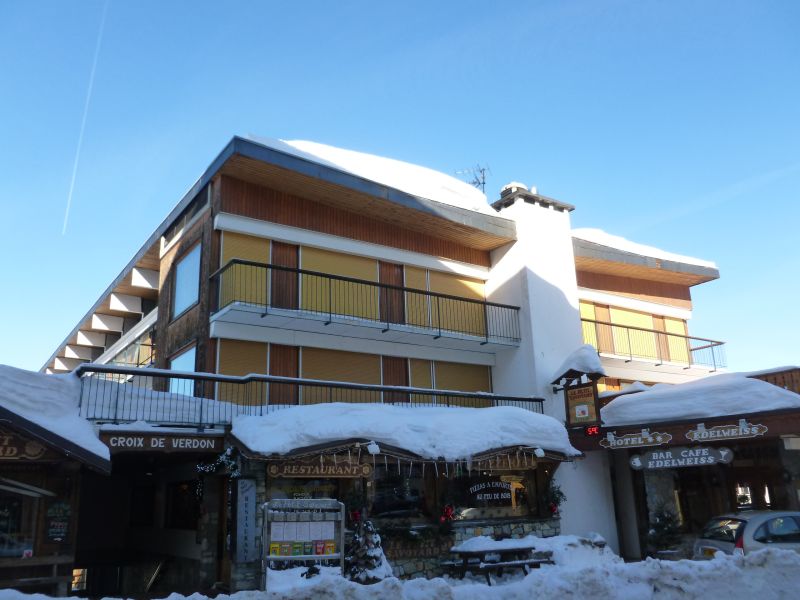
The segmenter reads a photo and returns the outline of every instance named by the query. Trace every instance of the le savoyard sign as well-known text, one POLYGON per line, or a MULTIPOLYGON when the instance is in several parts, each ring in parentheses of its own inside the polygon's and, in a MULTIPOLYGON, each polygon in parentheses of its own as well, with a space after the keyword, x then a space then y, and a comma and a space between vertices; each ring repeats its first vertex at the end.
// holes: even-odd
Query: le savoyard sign
POLYGON ((694 442, 752 438, 764 435, 768 430, 767 426, 760 424, 753 424, 746 421, 746 419, 740 419, 738 424, 734 425, 722 425, 706 428, 703 423, 698 424, 697 428, 689 430, 685 435, 687 439, 694 442))

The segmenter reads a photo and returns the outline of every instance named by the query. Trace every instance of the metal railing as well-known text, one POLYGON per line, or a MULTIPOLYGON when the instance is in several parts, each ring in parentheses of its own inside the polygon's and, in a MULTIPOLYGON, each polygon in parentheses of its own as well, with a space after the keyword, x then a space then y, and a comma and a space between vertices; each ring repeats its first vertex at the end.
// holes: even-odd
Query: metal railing
POLYGON ((515 406, 539 413, 543 413, 542 398, 505 396, 488 393, 452 391, 325 381, 253 374, 239 377, 207 373, 191 373, 149 368, 145 369, 86 363, 75 370, 81 379, 81 415, 89 420, 114 423, 141 421, 160 424, 206 427, 230 424, 234 416, 243 415, 262 415, 292 406, 334 402, 355 403, 377 403, 416 407, 424 406, 480 408, 502 406, 515 406))
POLYGON ((686 369, 692 366, 709 367, 713 370, 726 367, 727 363, 724 348, 724 342, 666 332, 587 319, 582 319, 583 338, 584 342, 593 346, 602 354, 621 356, 629 361, 634 359, 655 361, 658 365, 667 363, 683 365, 686 369))
POLYGON ((420 332, 439 337, 473 337, 484 344, 490 342, 518 344, 520 340, 519 307, 512 306, 347 277, 238 259, 233 259, 210 276, 217 288, 217 312, 234 302, 263 308, 265 314, 279 311, 294 311, 297 315, 324 321, 326 325, 332 322, 370 322, 382 325, 384 332, 395 329, 420 332))

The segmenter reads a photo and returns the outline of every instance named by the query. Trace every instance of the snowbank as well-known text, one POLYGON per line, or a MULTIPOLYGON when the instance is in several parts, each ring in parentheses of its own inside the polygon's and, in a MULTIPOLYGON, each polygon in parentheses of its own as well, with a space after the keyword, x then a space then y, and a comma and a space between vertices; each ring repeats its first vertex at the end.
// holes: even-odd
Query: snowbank
POLYGON ((491 208, 484 193, 472 185, 440 172, 421 166, 397 160, 308 141, 296 140, 281 140, 257 136, 249 136, 252 141, 286 153, 337 169, 368 180, 400 190, 412 195, 449 205, 496 216, 497 212, 491 208))
POLYGON ((622 237, 613 235, 599 229, 587 228, 572 229, 572 237, 626 252, 654 258, 711 268, 716 268, 716 263, 684 255, 675 254, 650 246, 639 244, 628 240, 622 237))
POLYGON ((563 375, 571 371, 588 374, 605 375, 605 371, 602 365, 596 349, 591 344, 584 344, 569 355, 558 369, 554 372, 554 382, 563 375))
POLYGON ((20 369, 0 364, 0 406, 74 443, 103 458, 109 459, 109 450, 99 439, 92 425, 78 414, 81 394, 81 386, 79 378, 73 374, 49 375, 20 369))
POLYGON ((452 460, 465 459, 489 450, 511 446, 536 447, 573 456, 581 454, 570 445, 566 430, 563 425, 551 417, 514 407, 466 408, 410 407, 376 404, 333 403, 292 407, 263 416, 239 416, 234 419, 232 433, 251 450, 265 454, 283 454, 299 448, 354 438, 372 440, 379 445, 383 443, 407 450, 426 458, 452 460))
MULTIPOLYGON (((318 576, 307 579, 300 577, 305 567, 269 573, 269 592, 250 591, 216 596, 217 600, 312 600, 316 599, 381 600, 388 598, 410 600, 529 600, 533 598, 549 599, 636 600, 695 600, 717 598, 729 600, 794 600, 800 587, 800 554, 769 548, 743 557, 720 554, 711 561, 662 561, 649 559, 643 562, 604 561, 593 564, 580 563, 569 566, 545 566, 531 572, 525 579, 504 577, 496 579, 493 586, 438 578, 433 580, 417 579, 406 581, 390 578, 374 585, 362 585, 348 581, 337 574, 335 569, 323 568, 318 576)), ((12 590, 1 590, 0 600, 46 600, 42 594, 28 595, 12 590)), ((184 600, 185 596, 173 593, 168 600, 184 600)), ((205 596, 193 594, 190 600, 205 600, 205 596)))
POLYGON ((742 373, 728 373, 711 376, 693 382, 671 385, 658 383, 645 391, 627 394, 616 398, 601 409, 602 422, 607 426, 651 423, 683 419, 699 419, 783 409, 800 408, 800 395, 763 381, 750 378, 742 373))

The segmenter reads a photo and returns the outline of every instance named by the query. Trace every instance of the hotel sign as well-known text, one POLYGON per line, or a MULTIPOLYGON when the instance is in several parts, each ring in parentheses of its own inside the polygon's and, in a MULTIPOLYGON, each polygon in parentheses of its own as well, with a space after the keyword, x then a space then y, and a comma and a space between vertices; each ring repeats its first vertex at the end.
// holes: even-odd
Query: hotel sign
POLYGON ((697 446, 698 447, 674 447, 667 449, 649 451, 639 455, 633 455, 630 459, 630 466, 636 470, 652 470, 698 466, 705 466, 730 463, 733 459, 733 453, 730 449, 722 447, 717 448, 697 446))
POLYGON ((685 435, 687 439, 694 442, 752 438, 764 435, 768 431, 768 427, 764 425, 748 423, 745 419, 740 419, 738 425, 723 425, 706 428, 703 423, 698 424, 697 428, 689 430, 685 435))
POLYGON ((640 447, 655 446, 667 444, 672 440, 672 435, 664 432, 659 432, 651 433, 646 429, 639 432, 626 434, 617 437, 614 432, 608 432, 605 437, 599 441, 599 445, 605 448, 612 449, 618 449, 634 447, 640 447))
POLYGON ((299 478, 349 478, 370 477, 373 471, 372 465, 364 463, 355 463, 344 461, 334 463, 328 459, 323 461, 271 463, 267 468, 268 475, 272 477, 299 478))
POLYGON ((110 449, 111 453, 126 452, 221 452, 223 444, 221 437, 190 435, 162 435, 131 433, 121 433, 101 432, 100 438, 110 449))

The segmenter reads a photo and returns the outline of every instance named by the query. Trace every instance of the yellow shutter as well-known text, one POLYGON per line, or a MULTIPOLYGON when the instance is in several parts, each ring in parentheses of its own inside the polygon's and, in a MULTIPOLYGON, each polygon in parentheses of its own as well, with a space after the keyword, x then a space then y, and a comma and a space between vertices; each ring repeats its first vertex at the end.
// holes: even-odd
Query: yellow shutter
MULTIPOLYGON (((477 365, 435 361, 434 365, 435 375, 435 387, 439 390, 452 390, 472 392, 491 392, 491 383, 489 367, 484 365, 477 365)), ((447 398, 439 397, 439 403, 446 402, 452 405, 458 405, 476 407, 491 406, 491 400, 486 400, 447 398)))
POLYGON ((597 339, 597 327, 595 323, 583 321, 584 318, 592 321, 596 320, 594 304, 593 303, 581 300, 579 303, 580 316, 582 320, 583 342, 586 344, 590 344, 596 348, 598 348, 597 339))
MULTIPOLYGON (((428 294, 422 293, 406 292, 406 317, 409 324, 428 327, 430 324, 430 307, 428 294)), ((421 268, 405 266, 405 287, 421 290, 427 290, 427 283, 426 270, 421 268)))
POLYGON ((675 336, 667 336, 669 352, 669 360, 673 362, 690 363, 690 355, 688 341, 685 337, 676 337, 678 336, 687 336, 686 322, 680 319, 668 317, 664 317, 665 330, 667 333, 676 334, 675 336))
MULTIPOLYGON (((431 315, 433 326, 448 330, 478 336, 486 336, 486 331, 484 305, 480 304, 439 297, 431 297, 431 315)), ((441 294, 482 301, 485 300, 485 283, 481 280, 435 271, 429 271, 430 291, 441 294)))
POLYGON ((420 388, 433 388, 432 379, 431 361, 419 359, 410 359, 410 386, 420 388))
MULTIPOLYGON (((378 298, 379 300, 378 286, 345 281, 331 280, 323 277, 308 275, 301 275, 301 300, 303 309, 323 313, 331 312, 335 315, 351 316, 375 320, 379 318, 378 298)), ((300 251, 302 269, 374 282, 378 281, 378 260, 303 246, 300 251)))
MULTIPOLYGON (((377 385, 381 384, 381 356, 313 348, 301 348, 301 370, 303 378, 331 381, 337 381, 377 385)), ((305 386, 302 392, 302 404, 324 402, 380 402, 380 392, 349 390, 345 389, 305 386)))
POLYGON ((617 354, 643 358, 658 359, 655 336, 653 318, 650 314, 614 307, 610 307, 610 320, 615 325, 620 325, 620 327, 613 327, 614 349, 617 354), (630 326, 648 330, 644 331, 637 329, 628 329, 630 326))
MULTIPOLYGON (((220 308, 236 301, 260 305, 266 305, 268 273, 266 268, 246 265, 234 265, 226 270, 220 281, 220 308)), ((223 232, 221 242, 222 250, 221 266, 225 265, 231 260, 236 258, 265 264, 269 262, 270 240, 247 235, 229 232, 223 232)))
MULTIPOLYGON (((218 374, 242 376, 252 373, 263 374, 267 373, 267 344, 263 343, 224 339, 220 339, 218 346, 218 374)), ((264 403, 266 385, 260 382, 255 382, 245 385, 219 383, 218 388, 218 400, 253 406, 259 406, 264 403)))

